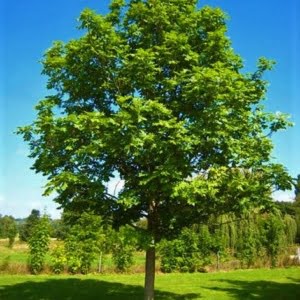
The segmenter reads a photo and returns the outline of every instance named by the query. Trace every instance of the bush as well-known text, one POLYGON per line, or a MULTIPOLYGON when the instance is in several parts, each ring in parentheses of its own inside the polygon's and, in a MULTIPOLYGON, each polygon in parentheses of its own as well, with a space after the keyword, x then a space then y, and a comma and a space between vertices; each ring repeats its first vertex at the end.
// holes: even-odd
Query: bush
POLYGON ((240 229, 238 234, 237 253, 237 257, 241 260, 242 267, 246 266, 248 268, 254 264, 258 256, 258 249, 262 249, 261 240, 261 234, 259 228, 259 223, 253 220, 253 218, 247 217, 245 219, 238 221, 238 225, 240 229))
POLYGON ((136 236, 129 227, 121 227, 119 231, 114 233, 112 241, 112 256, 115 267, 118 272, 124 272, 128 271, 134 262, 133 254, 136 247, 137 242, 137 238, 136 236))
POLYGON ((45 256, 49 249, 50 235, 50 222, 48 217, 45 214, 37 223, 34 227, 32 234, 28 242, 30 250, 29 261, 29 266, 31 273, 36 274, 40 273, 44 269, 44 264, 45 256))
POLYGON ((65 253, 65 250, 63 246, 58 246, 52 251, 51 256, 51 269, 53 273, 58 274, 62 273, 63 272, 67 261, 65 253))
POLYGON ((213 246, 211 236, 208 230, 207 226, 200 226, 199 230, 184 228, 181 233, 177 239, 170 241, 163 240, 159 246, 159 251, 161 258, 161 271, 167 273, 175 271, 186 272, 192 272, 199 271, 211 262, 211 252, 213 246))
POLYGON ((90 212, 84 212, 81 216, 76 223, 71 226, 69 233, 65 241, 65 246, 69 272, 73 273, 77 273, 79 272, 85 274, 89 272, 91 268, 92 263, 95 259, 98 254, 102 251, 103 241, 105 236, 102 225, 102 221, 100 217, 90 212))
POLYGON ((134 263, 133 254, 134 249, 132 246, 128 245, 119 245, 119 247, 116 247, 113 251, 112 256, 113 254, 113 261, 118 272, 125 272, 129 270, 129 269, 133 264, 134 263))
POLYGON ((271 265, 273 267, 275 267, 277 263, 278 257, 284 246, 286 246, 286 239, 284 231, 284 223, 280 215, 271 214, 264 220, 263 225, 263 243, 270 259, 271 265))

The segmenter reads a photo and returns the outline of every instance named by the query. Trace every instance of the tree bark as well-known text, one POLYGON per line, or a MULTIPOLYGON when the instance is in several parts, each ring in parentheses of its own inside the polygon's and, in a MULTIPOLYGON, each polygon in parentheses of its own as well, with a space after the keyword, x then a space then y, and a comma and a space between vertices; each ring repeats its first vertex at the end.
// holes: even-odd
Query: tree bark
POLYGON ((154 292, 155 272, 155 246, 150 246, 146 251, 146 256, 145 275, 144 295, 144 300, 154 300, 154 292))
POLYGON ((98 273, 101 273, 102 271, 102 250, 99 255, 98 268, 98 273))

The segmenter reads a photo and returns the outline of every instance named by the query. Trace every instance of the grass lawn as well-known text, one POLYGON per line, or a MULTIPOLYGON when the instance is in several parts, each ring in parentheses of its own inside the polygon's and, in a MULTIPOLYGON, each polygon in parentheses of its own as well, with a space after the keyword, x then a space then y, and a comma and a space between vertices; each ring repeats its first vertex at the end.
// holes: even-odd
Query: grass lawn
MULTIPOLYGON (((300 268, 293 268, 284 269, 268 269, 246 270, 233 271, 225 273, 211 273, 205 274, 201 273, 191 274, 159 274, 156 278, 156 299, 170 300, 207 299, 217 300, 236 299, 246 300, 249 299, 279 300, 294 299, 300 299, 300 268)), ((143 298, 143 274, 131 275, 119 275, 116 274, 112 275, 62 276, 2 275, 0 277, 0 300, 89 300, 93 299, 110 300, 139 300, 143 298)))

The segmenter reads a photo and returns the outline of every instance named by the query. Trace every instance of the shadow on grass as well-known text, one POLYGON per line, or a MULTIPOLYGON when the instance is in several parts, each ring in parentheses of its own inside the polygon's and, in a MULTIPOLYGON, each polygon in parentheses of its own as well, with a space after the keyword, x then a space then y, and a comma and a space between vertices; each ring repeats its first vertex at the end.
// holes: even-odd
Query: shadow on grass
POLYGON ((216 286, 202 287, 204 289, 208 289, 222 292, 226 294, 234 299, 247 300, 258 300, 262 299, 267 300, 300 300, 300 280, 298 279, 288 277, 287 279, 293 282, 284 282, 262 281, 254 281, 232 280, 216 280, 216 286))
MULTIPOLYGON (((28 281, 12 285, 0 285, 0 299, 3 300, 94 300, 138 300, 143 299, 143 289, 141 286, 131 285, 127 285, 119 283, 115 283, 91 279, 86 279, 82 280, 75 278, 69 279, 60 279, 49 279, 40 282, 28 281)), ((156 299, 167 300, 183 300, 200 299, 200 294, 188 294, 182 295, 161 291, 156 291, 156 299)))

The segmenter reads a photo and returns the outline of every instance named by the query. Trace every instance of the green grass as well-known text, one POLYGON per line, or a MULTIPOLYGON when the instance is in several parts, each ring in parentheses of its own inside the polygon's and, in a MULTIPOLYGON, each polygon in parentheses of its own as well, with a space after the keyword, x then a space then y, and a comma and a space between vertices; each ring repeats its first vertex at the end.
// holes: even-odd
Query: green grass
POLYGON ((15 243, 13 249, 10 249, 7 245, 7 240, 0 240, 0 262, 4 260, 8 257, 9 257, 11 262, 17 263, 21 263, 21 264, 25 263, 26 264, 28 256, 28 251, 25 243, 15 243))
MULTIPOLYGON (((242 270, 225 273, 193 274, 159 274, 156 278, 156 299, 169 300, 207 299, 216 300, 227 300, 231 299, 252 300, 262 299, 263 300, 300 299, 300 268, 290 268, 286 269, 278 269, 242 270)), ((139 300, 143 298, 143 274, 131 275, 115 275, 102 275, 96 276, 92 275, 84 276, 45 276, 47 275, 33 276, 28 275, 24 276, 1 275, 0 279, 0 300, 90 300, 94 299, 109 300, 139 300)))

